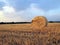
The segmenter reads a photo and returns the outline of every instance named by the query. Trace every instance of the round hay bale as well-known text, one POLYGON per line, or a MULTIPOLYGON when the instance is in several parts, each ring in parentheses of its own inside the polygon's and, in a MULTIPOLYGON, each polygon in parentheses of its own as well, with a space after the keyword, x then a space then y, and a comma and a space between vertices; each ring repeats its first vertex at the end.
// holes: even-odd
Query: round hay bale
POLYGON ((47 26, 47 19, 45 17, 41 16, 39 16, 35 17, 32 21, 32 24, 33 28, 41 29, 42 28, 47 26))

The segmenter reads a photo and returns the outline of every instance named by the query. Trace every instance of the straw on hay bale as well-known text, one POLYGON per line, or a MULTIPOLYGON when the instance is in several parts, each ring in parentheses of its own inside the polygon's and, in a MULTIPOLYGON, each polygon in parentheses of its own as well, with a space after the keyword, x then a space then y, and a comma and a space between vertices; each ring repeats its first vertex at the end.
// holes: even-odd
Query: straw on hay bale
POLYGON ((39 29, 40 29, 47 26, 47 19, 45 17, 41 16, 39 16, 35 17, 32 21, 32 27, 36 29, 36 28, 39 29))

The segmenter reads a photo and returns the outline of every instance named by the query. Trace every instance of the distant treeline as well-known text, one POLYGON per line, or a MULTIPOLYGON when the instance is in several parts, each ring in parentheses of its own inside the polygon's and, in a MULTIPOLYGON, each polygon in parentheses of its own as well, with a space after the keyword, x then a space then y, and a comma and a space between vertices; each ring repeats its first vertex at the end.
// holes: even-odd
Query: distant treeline
MULTIPOLYGON (((31 23, 33 22, 0 22, 0 24, 26 24, 31 23)), ((47 21, 50 23, 60 23, 60 21, 47 21)))
POLYGON ((49 21, 49 23, 60 23, 60 21, 49 21))
POLYGON ((32 22, 0 22, 0 24, 21 24, 30 23, 32 22))

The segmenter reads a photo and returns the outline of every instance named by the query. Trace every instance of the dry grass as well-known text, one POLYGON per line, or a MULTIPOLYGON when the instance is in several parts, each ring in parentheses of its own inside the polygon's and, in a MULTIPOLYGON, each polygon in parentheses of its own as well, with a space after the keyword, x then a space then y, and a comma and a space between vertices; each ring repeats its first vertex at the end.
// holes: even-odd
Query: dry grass
POLYGON ((47 24, 47 20, 45 18, 42 17, 42 18, 41 17, 37 17, 37 19, 34 19, 31 24, 0 24, 0 45, 60 45, 60 23, 49 23, 47 24), (2 32, 2 31, 4 31, 2 32), (47 24, 47 25, 46 24, 47 24), (36 28, 37 27, 37 28, 36 28), (22 32, 21 32, 22 31, 22 32))
MULTIPOLYGON (((7 42, 4 42, 5 45, 20 45, 20 44, 23 45, 24 44, 24 45, 49 45, 50 43, 51 45, 60 45, 60 23, 48 23, 47 27, 45 27, 39 30, 37 30, 38 29, 32 28, 31 24, 2 24, 0 25, 0 30, 10 30, 10 31, 17 31, 17 32, 12 32, 13 33, 5 32, 5 33, 4 32, 0 32, 0 40, 3 40, 7 42), (19 31, 28 31, 29 33, 22 33, 22 34, 20 34, 21 32, 19 33, 19 31), (30 33, 29 31, 35 32, 35 31, 38 32, 39 31, 40 33, 37 34, 36 33, 33 34, 33 33, 30 33), (27 37, 30 37, 30 38, 24 38, 22 36, 26 37, 27 36, 27 37), (2 36, 4 37, 4 36, 7 36, 4 38, 1 39, 2 36), (35 41, 32 41, 34 39, 35 41), (11 36, 11 34, 13 35, 11 36), (8 36, 10 36, 9 38, 8 36), (30 39, 30 38, 32 38, 30 39), (38 39, 40 39, 38 40, 38 39), (25 42, 23 43, 23 42, 25 42), (22 42, 22 43, 21 43, 22 42), (24 43, 25 43, 25 44, 24 43)), ((0 43, 2 45, 1 41, 0 41, 0 43)))
POLYGON ((60 45, 60 23, 48 23, 47 25, 47 20, 43 17, 36 17, 34 20, 33 19, 31 24, 0 24, 0 45, 60 45), (22 31, 22 32, 21 33, 21 31, 22 31))
POLYGON ((26 30, 24 29, 30 29, 32 27, 30 25, 32 24, 1 24, 0 26, 0 30, 24 30, 22 29, 26 30))
MULTIPOLYGON (((32 29, 32 28, 31 24, 0 24, 0 30, 28 30, 32 29)), ((48 23, 47 27, 46 27, 49 31, 50 29, 53 30, 60 30, 60 23, 48 23)), ((44 27, 43 29, 45 29, 44 27)))

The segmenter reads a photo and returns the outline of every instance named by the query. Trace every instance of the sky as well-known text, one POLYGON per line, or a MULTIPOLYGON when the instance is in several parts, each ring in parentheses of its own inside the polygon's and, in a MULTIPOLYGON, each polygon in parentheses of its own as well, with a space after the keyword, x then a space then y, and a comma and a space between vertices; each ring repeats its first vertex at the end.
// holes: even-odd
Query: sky
POLYGON ((31 22, 34 17, 39 16, 45 16, 46 17, 48 21, 60 21, 60 0, 0 0, 0 22, 31 22))

